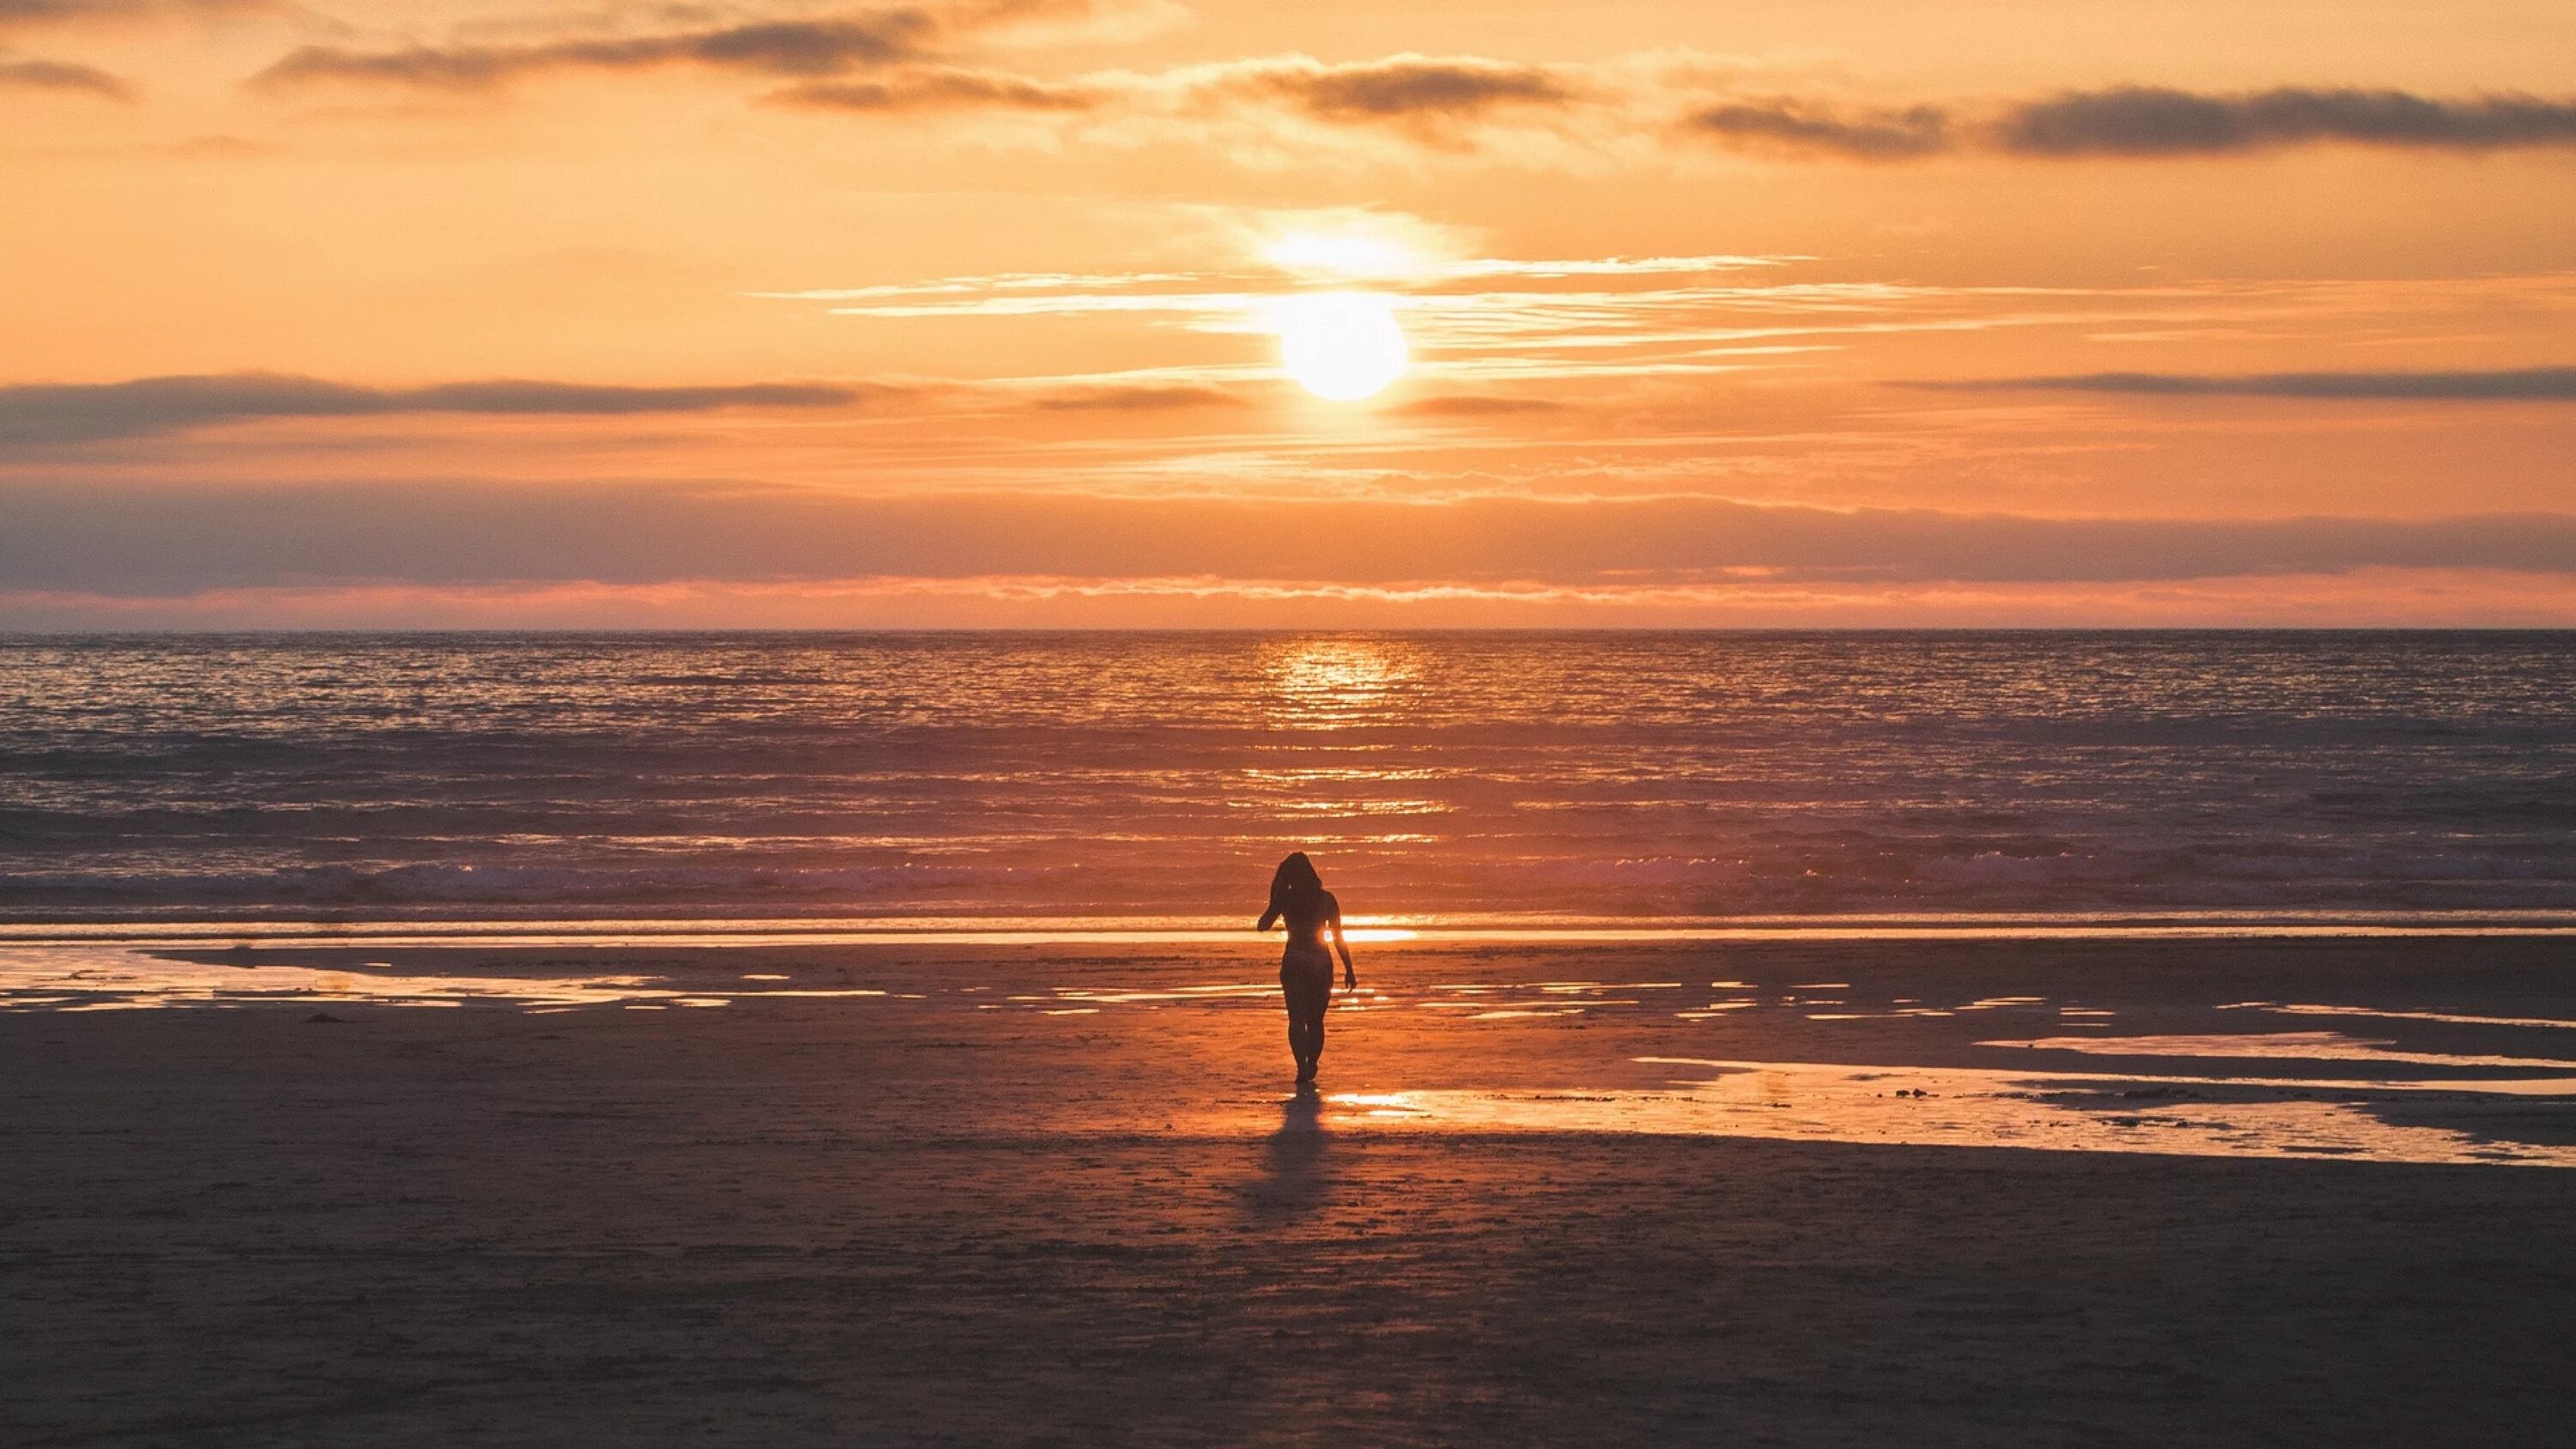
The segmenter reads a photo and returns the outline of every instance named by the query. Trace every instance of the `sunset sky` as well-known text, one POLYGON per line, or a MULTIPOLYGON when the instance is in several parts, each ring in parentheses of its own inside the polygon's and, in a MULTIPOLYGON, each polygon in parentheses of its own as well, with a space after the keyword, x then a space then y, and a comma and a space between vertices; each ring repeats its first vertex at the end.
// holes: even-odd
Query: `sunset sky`
POLYGON ((2576 624, 2576 5, 1810 0, 1561 4, 989 0, 875 9, 757 0, 700 4, 0 0, 0 628, 310 626, 2576 624), (1333 402, 1285 375, 1280 342, 1316 293, 1351 298, 1400 327, 1411 367, 1370 398, 1333 402))

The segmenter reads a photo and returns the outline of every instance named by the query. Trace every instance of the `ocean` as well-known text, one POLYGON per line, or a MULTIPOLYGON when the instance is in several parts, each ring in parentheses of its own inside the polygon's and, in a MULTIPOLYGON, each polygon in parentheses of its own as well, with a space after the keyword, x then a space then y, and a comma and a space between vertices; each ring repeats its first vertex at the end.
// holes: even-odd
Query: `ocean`
POLYGON ((1308 849, 1354 919, 1439 926, 1846 919, 2362 919, 2420 913, 2576 917, 2576 633, 1258 633, 69 636, 0 638, 0 921, 831 919, 949 924, 1034 920, 1234 926, 1250 921, 1281 853, 1308 849))

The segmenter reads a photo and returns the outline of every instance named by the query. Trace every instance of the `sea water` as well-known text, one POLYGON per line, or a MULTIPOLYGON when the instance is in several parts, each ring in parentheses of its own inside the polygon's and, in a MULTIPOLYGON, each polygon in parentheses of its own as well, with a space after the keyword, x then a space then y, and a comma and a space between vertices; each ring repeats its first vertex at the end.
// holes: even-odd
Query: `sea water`
POLYGON ((2396 912, 2576 914, 2576 633, 1517 633, 1209 633, 132 636, 0 638, 0 920, 821 918, 1233 923, 1258 911, 1278 856, 1307 849, 1354 917, 1435 924, 2175 915, 2353 918, 2396 912))

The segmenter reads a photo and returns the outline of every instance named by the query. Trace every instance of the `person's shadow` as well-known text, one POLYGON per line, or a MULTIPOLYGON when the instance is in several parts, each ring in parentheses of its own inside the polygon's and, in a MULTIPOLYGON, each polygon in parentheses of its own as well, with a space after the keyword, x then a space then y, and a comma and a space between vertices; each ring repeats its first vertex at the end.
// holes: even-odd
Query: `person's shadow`
POLYGON ((1264 1175, 1253 1184, 1251 1206, 1255 1216, 1273 1219, 1294 1219, 1308 1216, 1321 1204, 1330 1182, 1326 1162, 1329 1139, 1321 1121, 1321 1098, 1312 1086, 1303 1086, 1282 1104, 1282 1121, 1264 1143, 1264 1175))

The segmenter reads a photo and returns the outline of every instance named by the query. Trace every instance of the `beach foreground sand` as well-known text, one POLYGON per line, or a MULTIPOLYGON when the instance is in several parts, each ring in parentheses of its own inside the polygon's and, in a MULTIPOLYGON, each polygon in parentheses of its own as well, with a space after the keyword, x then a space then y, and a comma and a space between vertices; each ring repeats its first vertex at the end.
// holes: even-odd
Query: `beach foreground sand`
POLYGON ((0 1439, 24 1446, 206 1444, 2553 1444, 2570 1434, 2576 1172, 2552 1164, 2576 1142, 2576 945, 2565 940, 1368 947, 1360 1009, 1336 1011, 1321 1100, 1292 1098, 1266 954, 1242 947, 887 947, 250 953, 178 966, 267 985, 166 1008, 64 1012, 136 992, 61 993, 0 1013, 0 1295, 0 1439))

